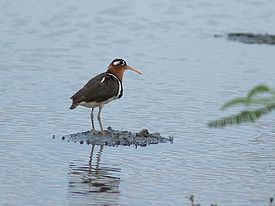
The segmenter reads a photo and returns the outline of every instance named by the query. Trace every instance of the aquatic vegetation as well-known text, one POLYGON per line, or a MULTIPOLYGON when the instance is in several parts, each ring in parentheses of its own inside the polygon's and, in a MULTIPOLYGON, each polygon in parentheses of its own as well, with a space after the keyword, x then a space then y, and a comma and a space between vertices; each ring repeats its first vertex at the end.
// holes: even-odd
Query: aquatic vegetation
POLYGON ((274 206, 273 202, 274 200, 274 198, 272 197, 270 198, 269 199, 269 206, 274 206))
POLYGON ((267 44, 274 45, 275 43, 275 35, 266 34, 262 34, 244 33, 229 33, 227 36, 228 39, 234 41, 238 41, 243 43, 252 44, 267 44))
POLYGON ((274 45, 275 43, 275 35, 267 34, 263 34, 245 33, 229 33, 225 35, 219 35, 217 34, 213 36, 217 38, 221 37, 225 37, 229 40, 231 41, 235 41, 247 44, 263 44, 274 45))
POLYGON ((191 206, 200 206, 200 204, 195 203, 195 198, 193 194, 187 197, 187 199, 189 199, 191 203, 191 206))
MULTIPOLYGON (((195 198, 193 194, 189 196, 187 196, 187 199, 189 199, 191 203, 191 206, 200 206, 202 205, 195 202, 195 198)), ((209 206, 219 206, 216 204, 212 204, 209 206)))
MULTIPOLYGON (((191 206, 203 206, 200 204, 195 202, 195 198, 193 194, 192 195, 185 197, 190 200, 191 204, 191 206)), ((274 202, 274 198, 272 197, 270 198, 269 199, 269 206, 274 206, 274 204, 273 204, 274 202)), ((213 204, 213 203, 209 206, 218 206, 218 204, 213 204)))
POLYGON ((216 120, 209 122, 208 125, 210 127, 224 127, 230 125, 236 124, 240 124, 244 122, 253 122, 264 115, 269 113, 275 110, 275 90, 274 90, 269 87, 265 85, 258 85, 250 90, 245 97, 243 97, 235 98, 225 103, 221 108, 223 110, 227 109, 231 107, 239 105, 243 105, 246 109, 242 110, 237 114, 229 116, 216 120))

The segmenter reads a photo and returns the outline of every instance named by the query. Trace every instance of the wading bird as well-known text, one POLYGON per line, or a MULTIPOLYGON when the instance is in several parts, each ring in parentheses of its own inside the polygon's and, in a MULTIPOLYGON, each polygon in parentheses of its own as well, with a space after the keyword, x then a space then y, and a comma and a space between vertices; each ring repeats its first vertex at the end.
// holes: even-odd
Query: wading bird
POLYGON ((97 117, 100 127, 102 135, 104 133, 103 126, 101 119, 101 111, 104 105, 112 101, 122 97, 123 93, 123 88, 122 83, 123 75, 125 70, 131 70, 139 74, 143 74, 141 72, 127 65, 126 61, 122 59, 114 59, 109 65, 107 71, 96 76, 91 79, 85 84, 83 88, 82 88, 71 97, 72 103, 69 109, 75 109, 78 105, 86 107, 92 108, 90 117, 91 115, 92 130, 95 131, 93 114, 94 108, 99 107, 99 111, 97 117))

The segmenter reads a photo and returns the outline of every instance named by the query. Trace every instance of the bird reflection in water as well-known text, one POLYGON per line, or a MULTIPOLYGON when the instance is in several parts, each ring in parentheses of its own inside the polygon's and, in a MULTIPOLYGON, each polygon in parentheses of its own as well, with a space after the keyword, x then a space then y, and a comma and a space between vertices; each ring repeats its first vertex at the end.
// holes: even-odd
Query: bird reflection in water
POLYGON ((69 192, 69 199, 70 205, 79 205, 77 204, 86 205, 96 205, 100 204, 107 205, 117 205, 118 203, 119 190, 120 178, 118 177, 121 170, 120 168, 106 167, 100 166, 100 162, 103 151, 103 146, 101 146, 94 157, 95 149, 95 145, 92 145, 90 156, 88 163, 81 166, 79 166, 80 161, 75 160, 69 164, 70 170, 68 175, 69 183, 68 194, 69 192))

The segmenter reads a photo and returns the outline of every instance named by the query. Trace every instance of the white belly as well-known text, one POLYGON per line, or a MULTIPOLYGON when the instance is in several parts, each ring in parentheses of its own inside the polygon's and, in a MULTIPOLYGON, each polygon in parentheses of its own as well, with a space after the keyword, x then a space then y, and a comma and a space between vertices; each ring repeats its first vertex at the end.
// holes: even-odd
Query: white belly
POLYGON ((102 102, 88 102, 88 103, 83 101, 83 103, 82 101, 79 105, 90 108, 94 108, 105 105, 106 104, 112 101, 113 100, 115 99, 113 98, 111 98, 107 100, 102 102))

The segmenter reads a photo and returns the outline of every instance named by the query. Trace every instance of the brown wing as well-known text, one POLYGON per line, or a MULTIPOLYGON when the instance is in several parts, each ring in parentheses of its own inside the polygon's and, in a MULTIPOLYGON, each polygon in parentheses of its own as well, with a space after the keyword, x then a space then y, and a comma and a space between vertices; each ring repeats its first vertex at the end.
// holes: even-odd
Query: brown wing
POLYGON ((74 94, 71 98, 73 100, 73 104, 78 104, 83 101, 86 102, 101 102, 116 96, 118 92, 119 86, 118 81, 116 78, 105 73, 101 73, 90 80, 84 85, 84 87, 74 94), (105 78, 103 82, 102 83, 103 78, 105 78))

